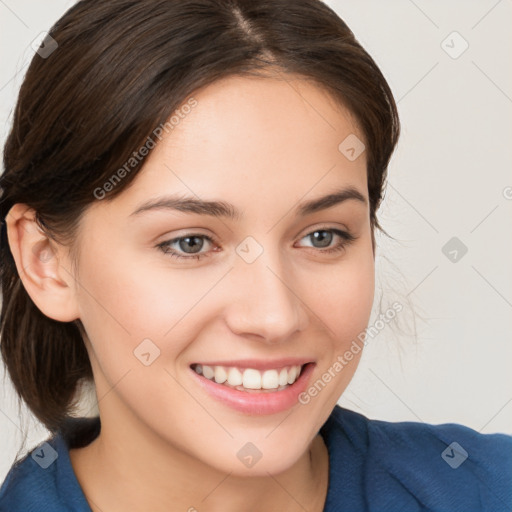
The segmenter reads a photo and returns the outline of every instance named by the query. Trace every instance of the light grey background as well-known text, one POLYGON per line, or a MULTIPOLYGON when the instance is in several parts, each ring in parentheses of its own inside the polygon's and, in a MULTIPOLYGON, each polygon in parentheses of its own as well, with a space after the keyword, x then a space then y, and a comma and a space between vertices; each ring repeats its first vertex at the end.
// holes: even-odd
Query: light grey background
MULTIPOLYGON (((377 320, 380 300, 383 313, 396 299, 404 305, 404 311, 369 341, 356 376, 338 403, 373 418, 395 421, 409 420, 433 423, 457 422, 483 432, 512 432, 511 332, 512 316, 512 69, 512 4, 511 0, 415 0, 335 0, 326 2, 338 12, 379 65, 392 88, 399 107, 403 129, 400 144, 390 166, 387 194, 380 212, 381 224, 397 241, 378 236, 376 303, 370 326, 377 320), (468 248, 465 255, 457 248, 442 249, 454 236, 468 248)), ((17 91, 33 50, 30 43, 53 24, 73 1, 0 0, 0 139, 4 144, 17 91)), ((22 429, 29 427, 28 448, 48 434, 25 413, 20 417, 12 389, 6 379, 0 394, 0 481, 8 470, 22 440, 22 429)))

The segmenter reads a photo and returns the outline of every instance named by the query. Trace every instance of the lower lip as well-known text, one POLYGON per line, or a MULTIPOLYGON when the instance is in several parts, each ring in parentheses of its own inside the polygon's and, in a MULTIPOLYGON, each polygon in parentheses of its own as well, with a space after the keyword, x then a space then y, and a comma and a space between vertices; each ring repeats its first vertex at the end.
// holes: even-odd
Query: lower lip
POLYGON ((224 404, 238 411, 253 415, 266 415, 278 413, 286 410, 298 403, 298 397, 306 388, 311 375, 315 367, 315 363, 308 363, 303 369, 300 376, 294 383, 283 390, 272 392, 252 393, 237 390, 208 379, 197 373, 193 368, 191 371, 200 384, 210 395, 224 404))

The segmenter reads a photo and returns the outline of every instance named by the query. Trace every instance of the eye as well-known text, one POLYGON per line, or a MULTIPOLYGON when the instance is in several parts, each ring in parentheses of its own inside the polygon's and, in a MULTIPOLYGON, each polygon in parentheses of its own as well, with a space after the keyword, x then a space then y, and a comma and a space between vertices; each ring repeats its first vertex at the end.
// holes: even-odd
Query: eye
POLYGON ((209 252, 199 252, 204 246, 204 240, 208 241, 208 243, 213 244, 214 240, 210 237, 206 235, 190 233, 183 236, 159 243, 157 246, 163 253, 175 258, 182 259, 196 259, 198 260, 204 257, 209 256, 209 252), (175 246, 178 250, 171 248, 171 246, 175 246))
MULTIPOLYGON (((159 243, 156 247, 160 249, 165 254, 173 258, 182 259, 194 259, 198 260, 210 256, 212 251, 205 251, 201 252, 205 245, 204 241, 213 245, 218 245, 216 241, 211 237, 206 235, 195 233, 190 233, 183 236, 159 243)), ((322 253, 334 253, 342 250, 358 238, 347 232, 333 228, 323 228, 313 231, 301 239, 306 239, 309 237, 315 245, 310 246, 322 253), (329 247, 337 236, 340 240, 333 247, 329 247)))
POLYGON ((321 249, 320 253, 334 253, 342 250, 357 238, 353 235, 345 231, 333 228, 322 228, 314 231, 302 238, 305 239, 309 238, 313 243, 319 245, 312 245, 313 248, 321 249), (340 239, 333 247, 329 247, 336 236, 340 239), (325 249, 326 247, 330 248, 325 249))

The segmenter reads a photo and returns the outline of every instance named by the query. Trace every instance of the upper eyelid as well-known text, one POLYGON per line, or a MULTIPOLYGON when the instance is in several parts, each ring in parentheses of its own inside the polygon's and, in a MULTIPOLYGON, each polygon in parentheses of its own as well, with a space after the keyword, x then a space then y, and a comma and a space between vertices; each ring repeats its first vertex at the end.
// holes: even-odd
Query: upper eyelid
POLYGON ((344 226, 322 225, 321 226, 306 230, 306 232, 299 238, 303 238, 317 231, 332 231, 336 233, 334 234, 339 234, 335 232, 337 231, 342 232, 348 234, 346 235, 351 235, 351 230, 350 230, 345 226, 344 226))
MULTIPOLYGON (((324 224, 317 227, 312 228, 308 228, 300 231, 305 233, 301 237, 301 238, 317 231, 322 230, 333 231, 337 230, 345 232, 351 235, 351 231, 346 225, 341 225, 324 224)), ((170 238, 167 238, 163 241, 174 241, 178 239, 185 238, 191 236, 199 236, 209 238, 213 240, 217 240, 217 237, 211 234, 203 233, 199 231, 195 231, 195 229, 199 230, 203 228, 185 228, 184 230, 184 234, 170 238)))

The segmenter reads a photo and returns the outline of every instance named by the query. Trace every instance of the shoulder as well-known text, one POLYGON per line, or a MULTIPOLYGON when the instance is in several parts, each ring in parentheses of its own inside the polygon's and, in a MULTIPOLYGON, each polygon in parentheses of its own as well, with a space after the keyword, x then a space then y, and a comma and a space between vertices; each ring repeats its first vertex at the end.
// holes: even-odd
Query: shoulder
POLYGON ((90 508, 87 503, 74 473, 69 456, 70 443, 80 443, 80 438, 76 433, 83 433, 86 426, 88 433, 98 425, 87 421, 73 421, 67 424, 67 428, 74 426, 74 430, 64 431, 41 443, 20 460, 12 466, 0 489, 0 512, 90 512, 90 508))
POLYGON ((495 512, 512 510, 512 436, 501 434, 483 434, 462 425, 450 423, 436 425, 417 422, 390 422, 370 419, 358 413, 336 406, 324 428, 328 434, 333 454, 337 444, 352 452, 360 472, 360 485, 364 487, 365 498, 379 504, 377 510, 416 510, 477 511, 487 510, 495 512))
POLYGON ((51 439, 39 445, 23 458, 12 466, 0 490, 0 512, 35 511, 56 511, 65 510, 58 491, 58 482, 57 459, 63 456, 63 447, 58 439, 51 439))

